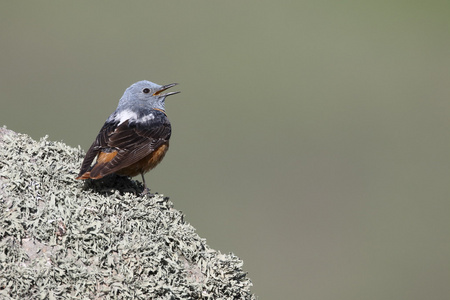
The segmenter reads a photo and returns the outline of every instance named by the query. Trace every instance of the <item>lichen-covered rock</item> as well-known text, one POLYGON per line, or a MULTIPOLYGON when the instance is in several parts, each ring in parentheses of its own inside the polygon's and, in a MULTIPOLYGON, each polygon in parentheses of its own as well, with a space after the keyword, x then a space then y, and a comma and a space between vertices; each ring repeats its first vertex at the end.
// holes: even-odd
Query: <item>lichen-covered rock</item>
POLYGON ((182 213, 174 209, 168 198, 161 195, 141 195, 142 185, 128 178, 110 176, 100 181, 81 182, 74 180, 84 154, 80 148, 72 148, 60 142, 52 142, 44 138, 37 142, 26 135, 16 133, 0 127, 0 298, 13 299, 255 299, 250 290, 251 282, 242 270, 242 261, 232 254, 224 254, 212 249, 195 233, 195 229, 184 221, 182 213))

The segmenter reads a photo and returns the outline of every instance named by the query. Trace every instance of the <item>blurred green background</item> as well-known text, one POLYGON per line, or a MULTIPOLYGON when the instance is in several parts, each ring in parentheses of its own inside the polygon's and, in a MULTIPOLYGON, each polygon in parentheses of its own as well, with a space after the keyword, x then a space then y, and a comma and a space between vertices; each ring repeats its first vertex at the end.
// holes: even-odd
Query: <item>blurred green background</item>
POLYGON ((161 84, 179 82, 181 94, 168 98, 166 108, 173 127, 170 151, 161 165, 145 176, 153 192, 166 194, 213 248, 238 255, 254 284, 253 291, 262 299, 450 299, 450 134, 450 1, 308 1, 2 1, 0 5, 0 124, 38 139, 43 136, 87 149, 126 88, 135 81, 146 79, 161 84))

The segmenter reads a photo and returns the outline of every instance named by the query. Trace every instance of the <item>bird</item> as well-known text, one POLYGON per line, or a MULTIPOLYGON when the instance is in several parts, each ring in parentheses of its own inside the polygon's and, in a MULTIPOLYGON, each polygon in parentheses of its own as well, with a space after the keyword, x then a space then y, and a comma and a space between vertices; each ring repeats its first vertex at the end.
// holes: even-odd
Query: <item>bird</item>
POLYGON ((109 174, 113 174, 132 177, 141 174, 145 192, 147 189, 144 174, 152 169, 162 161, 169 148, 169 142, 171 135, 171 125, 165 111, 165 98, 180 92, 162 93, 178 83, 173 83, 165 85, 159 85, 150 81, 144 80, 135 83, 128 87, 121 98, 115 111, 109 116, 99 132, 96 138, 88 150, 81 165, 80 171, 76 179, 80 180, 91 179, 100 179, 109 174))

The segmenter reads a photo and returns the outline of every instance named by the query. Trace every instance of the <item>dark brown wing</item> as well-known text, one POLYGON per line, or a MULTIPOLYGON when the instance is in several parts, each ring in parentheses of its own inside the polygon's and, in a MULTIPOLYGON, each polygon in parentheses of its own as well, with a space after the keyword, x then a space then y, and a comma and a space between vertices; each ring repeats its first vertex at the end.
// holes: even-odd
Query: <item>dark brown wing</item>
POLYGON ((105 123, 95 141, 89 149, 83 162, 79 176, 80 179, 84 179, 82 175, 89 171, 89 178, 100 178, 104 176, 118 171, 137 162, 151 153, 156 149, 169 141, 171 133, 171 126, 169 120, 163 112, 157 111, 152 111, 154 118, 147 121, 126 121, 120 124, 116 123, 105 123), (92 168, 90 166, 95 157, 101 153, 111 153, 118 152, 114 155, 108 155, 112 159, 100 162, 102 163, 97 162, 92 168))
POLYGON ((84 159, 79 172, 77 179, 84 179, 89 178, 89 176, 82 178, 85 173, 91 169, 91 165, 94 160, 100 152, 105 150, 108 146, 107 142, 111 134, 116 130, 118 122, 110 122, 106 121, 97 136, 95 140, 90 147, 87 152, 84 159))

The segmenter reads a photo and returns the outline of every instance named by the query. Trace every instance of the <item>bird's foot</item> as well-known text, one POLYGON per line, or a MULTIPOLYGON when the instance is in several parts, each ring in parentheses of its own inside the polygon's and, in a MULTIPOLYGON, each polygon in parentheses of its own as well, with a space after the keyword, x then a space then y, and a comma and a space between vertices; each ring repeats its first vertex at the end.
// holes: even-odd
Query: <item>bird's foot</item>
POLYGON ((146 195, 150 197, 154 197, 155 194, 150 193, 150 189, 146 187, 145 186, 142 192, 141 191, 141 196, 142 196, 146 195))

